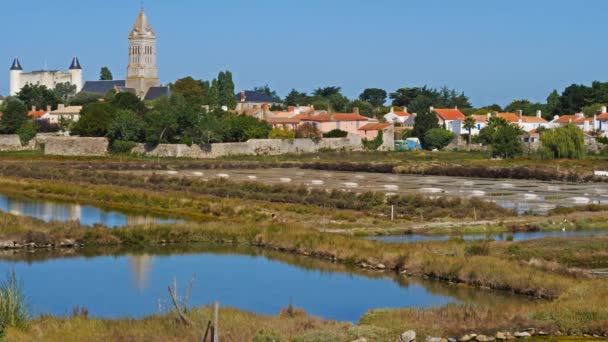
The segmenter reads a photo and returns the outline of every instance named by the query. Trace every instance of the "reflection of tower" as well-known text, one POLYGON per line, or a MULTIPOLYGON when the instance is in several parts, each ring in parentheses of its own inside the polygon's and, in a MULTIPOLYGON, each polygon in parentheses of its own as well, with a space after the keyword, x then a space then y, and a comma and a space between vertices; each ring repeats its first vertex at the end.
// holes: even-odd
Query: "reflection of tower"
POLYGON ((155 219, 153 217, 143 216, 127 216, 127 226, 134 226, 139 225, 148 226, 156 223, 155 219))
POLYGON ((139 290, 143 290, 147 285, 148 276, 151 268, 152 258, 150 255, 145 254, 143 255, 132 255, 128 257, 135 285, 139 290))
POLYGON ((72 221, 76 222, 80 222, 81 216, 81 206, 77 204, 73 205, 70 205, 69 208, 69 220, 72 221))

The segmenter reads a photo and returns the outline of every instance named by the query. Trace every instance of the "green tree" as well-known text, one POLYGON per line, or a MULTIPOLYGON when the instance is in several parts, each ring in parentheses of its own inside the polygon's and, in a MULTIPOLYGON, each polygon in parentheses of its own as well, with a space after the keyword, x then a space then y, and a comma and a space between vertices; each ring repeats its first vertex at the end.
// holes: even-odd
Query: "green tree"
POLYGON ((471 143, 472 137, 472 129, 475 129, 476 125, 476 120, 470 115, 466 117, 463 123, 463 128, 467 130, 468 130, 468 145, 472 144, 471 143))
POLYGON ((57 106, 61 101, 57 93, 43 85, 34 84, 26 84, 17 95, 17 96, 24 104, 28 109, 34 107, 41 109, 45 109, 47 106, 51 106, 53 108, 57 108, 57 106))
POLYGON ((375 108, 383 106, 387 99, 387 93, 385 90, 377 88, 367 88, 359 95, 359 100, 366 102, 370 104, 375 108))
POLYGON ((423 145, 425 149, 429 150, 433 150, 435 149, 440 150, 449 145, 452 141, 455 135, 451 132, 442 128, 434 128, 429 130, 424 134, 423 141, 423 145))
POLYGON ((593 98, 593 88, 583 85, 572 84, 571 86, 567 87, 564 91, 561 96, 561 108, 562 114, 570 114, 579 112, 583 107, 587 106, 600 101, 595 101, 593 98))
POLYGON ((89 137, 105 137, 108 133, 109 128, 113 121, 117 109, 110 104, 103 102, 96 103, 92 103, 85 105, 81 111, 79 121, 75 123, 71 131, 71 134, 89 137))
POLYGON ((368 102, 359 100, 356 100, 347 105, 346 110, 346 111, 350 112, 354 112, 356 107, 357 108, 358 108, 360 114, 364 116, 372 118, 376 116, 376 112, 373 106, 368 102))
POLYGON ((502 118, 497 116, 492 116, 494 117, 490 117, 486 126, 480 130, 478 138, 480 142, 484 145, 490 145, 493 143, 494 135, 496 131, 499 127, 503 127, 509 125, 509 124, 506 120, 502 118))
POLYGON ((284 103, 288 106, 294 106, 305 105, 310 104, 310 97, 304 92, 300 92, 294 89, 292 89, 288 95, 286 97, 284 103))
POLYGON ((73 98, 76 95, 77 89, 76 85, 74 85, 68 82, 63 82, 65 83, 59 83, 56 85, 54 90, 55 92, 63 102, 63 103, 67 103, 69 99, 73 98))
POLYGON ((212 110, 220 107, 220 91, 217 79, 213 79, 211 83, 208 94, 207 99, 207 104, 212 110))
POLYGON ((558 90, 553 90, 547 98, 547 109, 546 118, 548 119, 552 118, 556 115, 560 115, 561 111, 562 113, 561 106, 561 100, 560 96, 557 91, 558 90))
POLYGON ((541 136, 541 141, 542 147, 540 153, 544 158, 557 159, 563 158, 578 159, 582 159, 585 154, 584 134, 576 125, 568 124, 557 128, 545 130, 541 136))
POLYGON ((331 96, 341 94, 341 87, 331 86, 327 86, 329 87, 320 87, 314 90, 313 95, 316 96, 325 98, 329 98, 331 96))
POLYGON ((117 109, 124 110, 128 110, 140 114, 144 112, 146 108, 144 102, 140 100, 138 96, 132 93, 128 92, 121 92, 114 95, 108 102, 117 109))
POLYGON ((348 132, 339 129, 335 129, 323 134, 324 138, 342 138, 347 137, 348 133, 348 132))
POLYGON ((144 123, 142 119, 132 111, 123 109, 117 111, 108 129, 107 137, 112 141, 124 141, 139 142, 143 141, 144 133, 144 123))
POLYGON ((112 73, 109 68, 104 66, 104 67, 101 68, 100 73, 100 80, 113 80, 113 76, 112 73))
POLYGON ((209 89, 209 83, 200 80, 196 80, 191 77, 186 77, 176 81, 171 87, 172 93, 177 94, 183 96, 186 101, 190 104, 194 106, 202 106, 206 101, 207 93, 209 89))
POLYGON ((98 94, 92 93, 90 93, 80 92, 70 99, 69 103, 73 106, 83 106, 87 104, 92 103, 99 102, 103 97, 98 94))
POLYGON ((588 117, 592 117, 597 114, 599 114, 601 113, 601 109, 605 105, 597 103, 599 104, 594 104, 587 106, 585 106, 582 110, 583 113, 588 117))
POLYGON ((32 121, 27 121, 17 130, 16 134, 19 135, 20 139, 22 145, 26 145, 29 141, 35 137, 38 131, 38 128, 36 124, 32 121))
POLYGON ((309 139, 310 139, 316 142, 320 140, 322 138, 322 134, 320 130, 310 123, 307 122, 298 126, 296 130, 296 138, 309 139))
POLYGON ((219 89, 219 106, 227 106, 229 110, 233 110, 236 108, 235 87, 232 77, 232 74, 229 70, 224 72, 220 72, 218 76, 218 80, 217 84, 219 89))
POLYGON ((15 134, 28 120, 28 111, 26 106, 18 99, 9 97, 5 102, 3 115, 0 118, 0 134, 15 134))
POLYGON ((495 132, 493 137, 491 147, 493 157, 508 158, 515 158, 523 153, 523 149, 520 137, 523 132, 519 126, 506 124, 508 125, 498 127, 495 132))
POLYGON ((436 115, 428 110, 421 111, 417 114, 412 132, 412 135, 421 139, 425 136, 426 132, 432 129, 439 128, 438 119, 436 115))
POLYGON ((169 97, 163 97, 155 101, 151 109, 144 114, 144 118, 146 134, 146 143, 154 145, 165 143, 175 143, 196 144, 200 143, 202 138, 199 129, 199 125, 202 114, 200 108, 196 108, 188 104, 186 100, 180 95, 173 95, 169 97))
POLYGON ((243 115, 230 114, 223 116, 223 142, 244 142, 251 139, 264 139, 268 137, 272 129, 272 127, 267 123, 251 116, 243 115))

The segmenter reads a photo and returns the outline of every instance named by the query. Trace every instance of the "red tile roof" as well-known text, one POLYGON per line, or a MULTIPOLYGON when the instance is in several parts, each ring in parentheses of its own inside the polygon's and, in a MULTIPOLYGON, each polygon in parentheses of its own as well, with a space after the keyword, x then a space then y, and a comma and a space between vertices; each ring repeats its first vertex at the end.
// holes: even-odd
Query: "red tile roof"
POLYGON ((598 120, 608 120, 608 113, 604 113, 599 115, 597 117, 598 120))
POLYGON ((592 118, 582 117, 584 118, 579 118, 572 123, 579 124, 584 124, 585 121, 588 122, 592 123, 593 121, 593 119, 592 118))
POLYGON ((519 122, 520 118, 517 114, 513 113, 498 113, 497 116, 504 119, 505 120, 510 123, 514 123, 519 122))
POLYGON ((564 124, 572 122, 575 122, 579 117, 576 115, 563 115, 553 122, 555 123, 564 124))
POLYGON ((268 118, 266 121, 271 124, 277 125, 275 124, 298 124, 300 121, 300 119, 292 118, 268 118))
MULTIPOLYGON (((327 122, 344 121, 369 121, 369 118, 366 117, 359 114, 353 113, 325 113, 314 116, 310 116, 306 115, 306 116, 300 119, 303 121, 327 122)), ((299 115, 295 117, 301 117, 299 115)))
POLYGON ((540 118, 535 116, 522 116, 522 121, 525 123, 548 123, 546 122, 548 121, 541 117, 540 118))
POLYGON ((411 116, 411 114, 407 112, 393 112, 393 114, 394 114, 401 117, 407 117, 411 116))
POLYGON ((32 111, 28 112, 28 114, 29 117, 37 119, 41 117, 47 113, 46 111, 32 111))
POLYGON ((434 113, 435 112, 444 120, 457 120, 464 121, 465 117, 465 115, 457 109, 434 109, 434 113))
POLYGON ((483 123, 487 122, 487 115, 477 115, 473 114, 475 115, 471 115, 477 124, 478 123, 483 123))
POLYGON ((392 125, 391 123, 369 123, 359 128, 359 130, 366 131, 379 131, 384 129, 392 125))

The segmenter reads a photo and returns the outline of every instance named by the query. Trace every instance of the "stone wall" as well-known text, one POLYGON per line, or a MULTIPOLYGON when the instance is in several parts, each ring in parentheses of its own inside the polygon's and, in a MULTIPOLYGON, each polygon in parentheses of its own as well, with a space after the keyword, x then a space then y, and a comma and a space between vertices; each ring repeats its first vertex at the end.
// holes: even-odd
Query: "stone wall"
POLYGON ((206 145, 196 145, 190 146, 182 144, 171 144, 173 145, 162 144, 152 148, 142 144, 138 144, 132 151, 132 153, 158 157, 176 157, 195 158, 199 159, 206 158, 214 158, 231 155, 269 155, 313 153, 323 149, 354 151, 362 150, 362 141, 360 137, 356 135, 350 135, 345 138, 333 138, 323 139, 316 143, 310 139, 281 140, 273 139, 256 139, 241 143, 221 143, 206 145))
POLYGON ((46 137, 44 143, 44 155, 51 155, 76 156, 103 156, 107 154, 108 144, 108 140, 105 138, 77 137, 46 137))
POLYGON ((18 135, 0 135, 0 151, 17 151, 22 150, 22 146, 18 135))

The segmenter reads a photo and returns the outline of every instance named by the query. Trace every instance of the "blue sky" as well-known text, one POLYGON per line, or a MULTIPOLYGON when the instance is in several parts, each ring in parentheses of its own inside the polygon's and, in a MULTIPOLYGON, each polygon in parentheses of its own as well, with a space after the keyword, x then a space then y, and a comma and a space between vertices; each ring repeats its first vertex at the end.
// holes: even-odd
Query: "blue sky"
MULTIPOLYGON (((232 70, 238 90, 268 84, 283 96, 292 88, 308 92, 319 86, 340 85, 348 97, 356 97, 365 87, 379 87, 391 91, 401 87, 427 85, 435 87, 445 85, 464 91, 476 106, 497 103, 503 105, 518 97, 542 102, 553 88, 561 90, 569 84, 608 80, 608 44, 604 41, 608 30, 603 17, 608 10, 608 0, 594 0, 297 0, 145 0, 146 12, 159 38, 158 44, 160 75, 164 84, 185 76, 210 79, 223 69, 232 70)), ((0 17, 3 41, 0 50, 0 59, 5 67, 0 77, 0 95, 8 93, 8 69, 14 56, 19 56, 25 71, 41 69, 46 64, 49 69, 67 69, 72 56, 78 56, 83 66, 86 80, 97 80, 100 66, 109 66, 116 78, 124 78, 127 60, 127 36, 140 7, 138 0, 21 0, 3 2, 0 17)))

